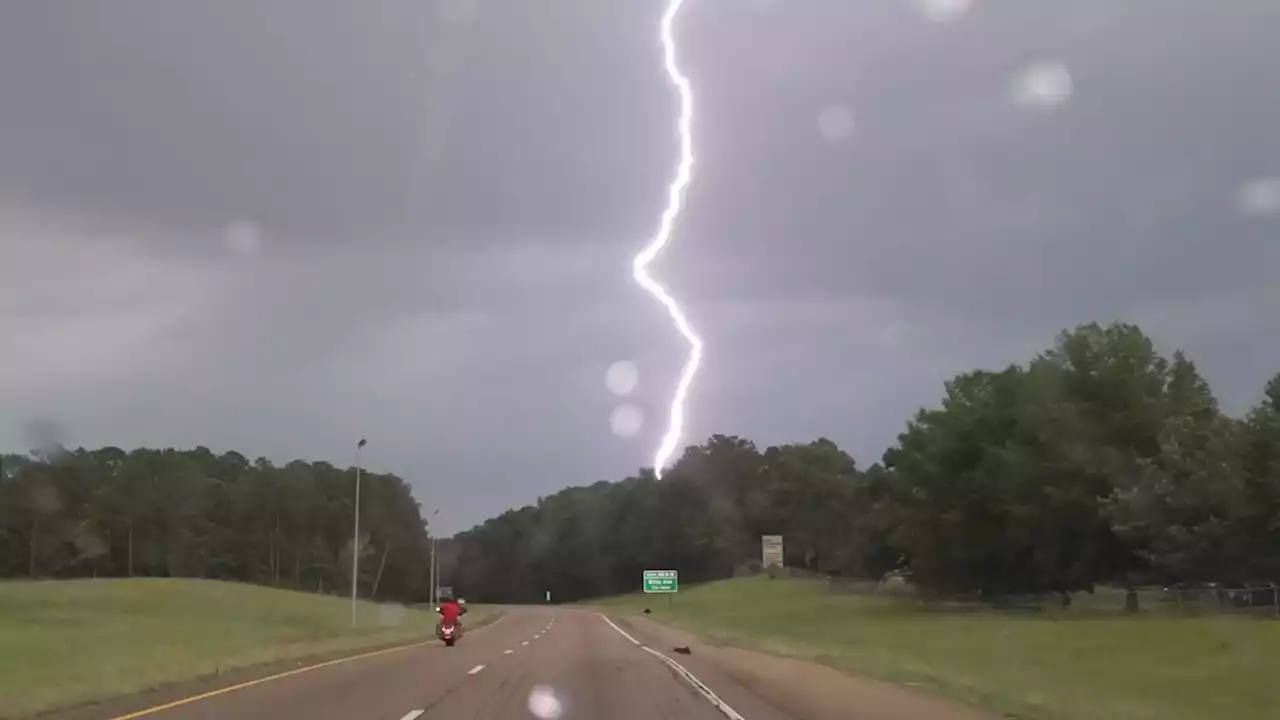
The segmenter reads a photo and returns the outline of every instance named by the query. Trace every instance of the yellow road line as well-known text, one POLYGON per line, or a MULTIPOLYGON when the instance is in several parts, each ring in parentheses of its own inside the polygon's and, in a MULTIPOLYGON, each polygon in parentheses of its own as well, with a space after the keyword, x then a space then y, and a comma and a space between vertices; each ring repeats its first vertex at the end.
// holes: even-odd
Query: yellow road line
MULTIPOLYGON (((323 668, 427 645, 436 641, 427 640, 336 659, 271 675, 202 693, 130 713, 114 717, 108 720, 132 720, 239 690, 323 668)), ((468 632, 477 632, 497 624, 506 616, 505 612, 492 622, 468 632)))

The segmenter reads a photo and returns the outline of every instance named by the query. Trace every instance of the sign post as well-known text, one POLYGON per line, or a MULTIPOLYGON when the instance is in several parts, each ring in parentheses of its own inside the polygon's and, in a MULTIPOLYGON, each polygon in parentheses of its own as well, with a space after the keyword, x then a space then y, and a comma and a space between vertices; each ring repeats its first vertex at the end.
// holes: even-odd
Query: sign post
POLYGON ((672 596, 678 593, 679 588, 678 571, 674 570, 644 570, 643 575, 643 592, 647 594, 664 594, 668 596, 668 608, 672 607, 672 596))
POLYGON ((780 568, 785 566, 784 558, 783 535, 761 535, 762 561, 762 566, 765 570, 771 567, 778 567, 780 568))

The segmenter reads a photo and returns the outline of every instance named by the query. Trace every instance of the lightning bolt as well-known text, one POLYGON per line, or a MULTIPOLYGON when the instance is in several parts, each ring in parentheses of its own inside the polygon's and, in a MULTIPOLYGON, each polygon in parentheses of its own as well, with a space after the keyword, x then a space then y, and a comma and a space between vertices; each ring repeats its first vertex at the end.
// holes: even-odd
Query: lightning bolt
POLYGON ((657 232, 651 240, 633 259, 633 277, 638 284, 665 307, 679 332, 689 344, 690 350, 671 403, 668 428, 655 454, 653 463, 656 477, 661 478, 664 467, 674 452, 683 432, 686 398, 701 363, 703 343, 692 327, 679 304, 648 272, 648 267, 669 242, 676 221, 683 207, 684 192, 691 181, 694 158, 692 148, 693 95, 689 79, 681 72, 676 59, 676 46, 673 30, 676 18, 686 0, 669 0, 661 21, 660 31, 666 74, 679 93, 680 109, 677 126, 679 137, 679 160, 675 176, 668 188, 668 201, 657 232))

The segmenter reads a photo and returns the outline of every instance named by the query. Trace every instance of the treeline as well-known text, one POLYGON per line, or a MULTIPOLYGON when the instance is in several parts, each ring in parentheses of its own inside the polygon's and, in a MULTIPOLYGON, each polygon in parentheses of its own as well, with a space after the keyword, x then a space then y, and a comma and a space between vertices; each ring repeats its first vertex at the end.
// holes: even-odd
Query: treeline
POLYGON ((1206 381, 1182 352, 1163 358, 1137 326, 1094 324, 1061 334, 1053 347, 1021 366, 965 373, 947 383, 940 407, 920 410, 879 463, 862 470, 830 440, 763 449, 737 437, 716 436, 692 448, 659 481, 647 470, 624 480, 565 490, 495 518, 457 537, 456 585, 471 598, 489 601, 540 601, 549 589, 559 601, 637 591, 644 568, 678 568, 683 583, 722 578, 759 561, 761 534, 783 534, 787 564, 826 574, 879 578, 890 572, 908 573, 923 592, 983 597, 1058 593, 1063 598, 1103 583, 1124 586, 1210 582, 1230 584, 1280 580, 1280 374, 1267 385, 1259 403, 1242 420, 1223 415, 1206 381))
MULTIPOLYGON (((234 451, 218 455, 202 447, 191 451, 138 449, 128 452, 111 447, 94 450, 57 448, 28 455, 0 455, 0 578, 191 577, 242 581, 322 592, 350 593, 355 470, 296 460, 279 468, 262 457, 252 462, 234 451)), ((426 524, 406 482, 392 474, 361 474, 359 595, 416 602, 428 596, 428 539, 426 524)))

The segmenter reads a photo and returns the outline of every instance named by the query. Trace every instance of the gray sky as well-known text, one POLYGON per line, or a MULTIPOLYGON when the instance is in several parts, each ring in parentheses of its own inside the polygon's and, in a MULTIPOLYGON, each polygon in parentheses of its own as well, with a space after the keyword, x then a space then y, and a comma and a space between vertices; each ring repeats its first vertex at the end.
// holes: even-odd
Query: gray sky
MULTIPOLYGON (((0 10, 0 447, 23 448, 35 423, 57 426, 68 445, 205 445, 257 455, 353 462, 356 439, 368 436, 367 464, 409 477, 449 532, 567 485, 619 478, 650 462, 686 348, 657 304, 630 281, 630 257, 655 230, 675 156, 675 98, 661 70, 658 0, 220 0, 6 1, 0 10), (605 368, 619 359, 637 363, 640 385, 623 401, 605 388, 605 368), (608 418, 625 400, 648 416, 635 437, 615 436, 608 418), (461 489, 442 498, 442 480, 461 489)), ((958 371, 1028 359, 1066 325, 1119 318, 1140 322, 1166 349, 1187 348, 1230 411, 1242 412, 1280 365, 1280 297, 1271 287, 1280 258, 1280 170, 1280 0, 976 0, 971 11, 939 23, 909 0, 689 0, 678 26, 682 60, 697 93, 696 168, 686 215, 654 271, 683 300, 708 349, 690 407, 689 443, 715 432, 738 433, 766 444, 831 436, 869 465, 895 437, 914 408, 938 400, 943 380, 958 371), (1019 92, 1029 71, 1042 94, 1019 92), (1069 70, 1070 97, 1055 71, 1069 70)))

